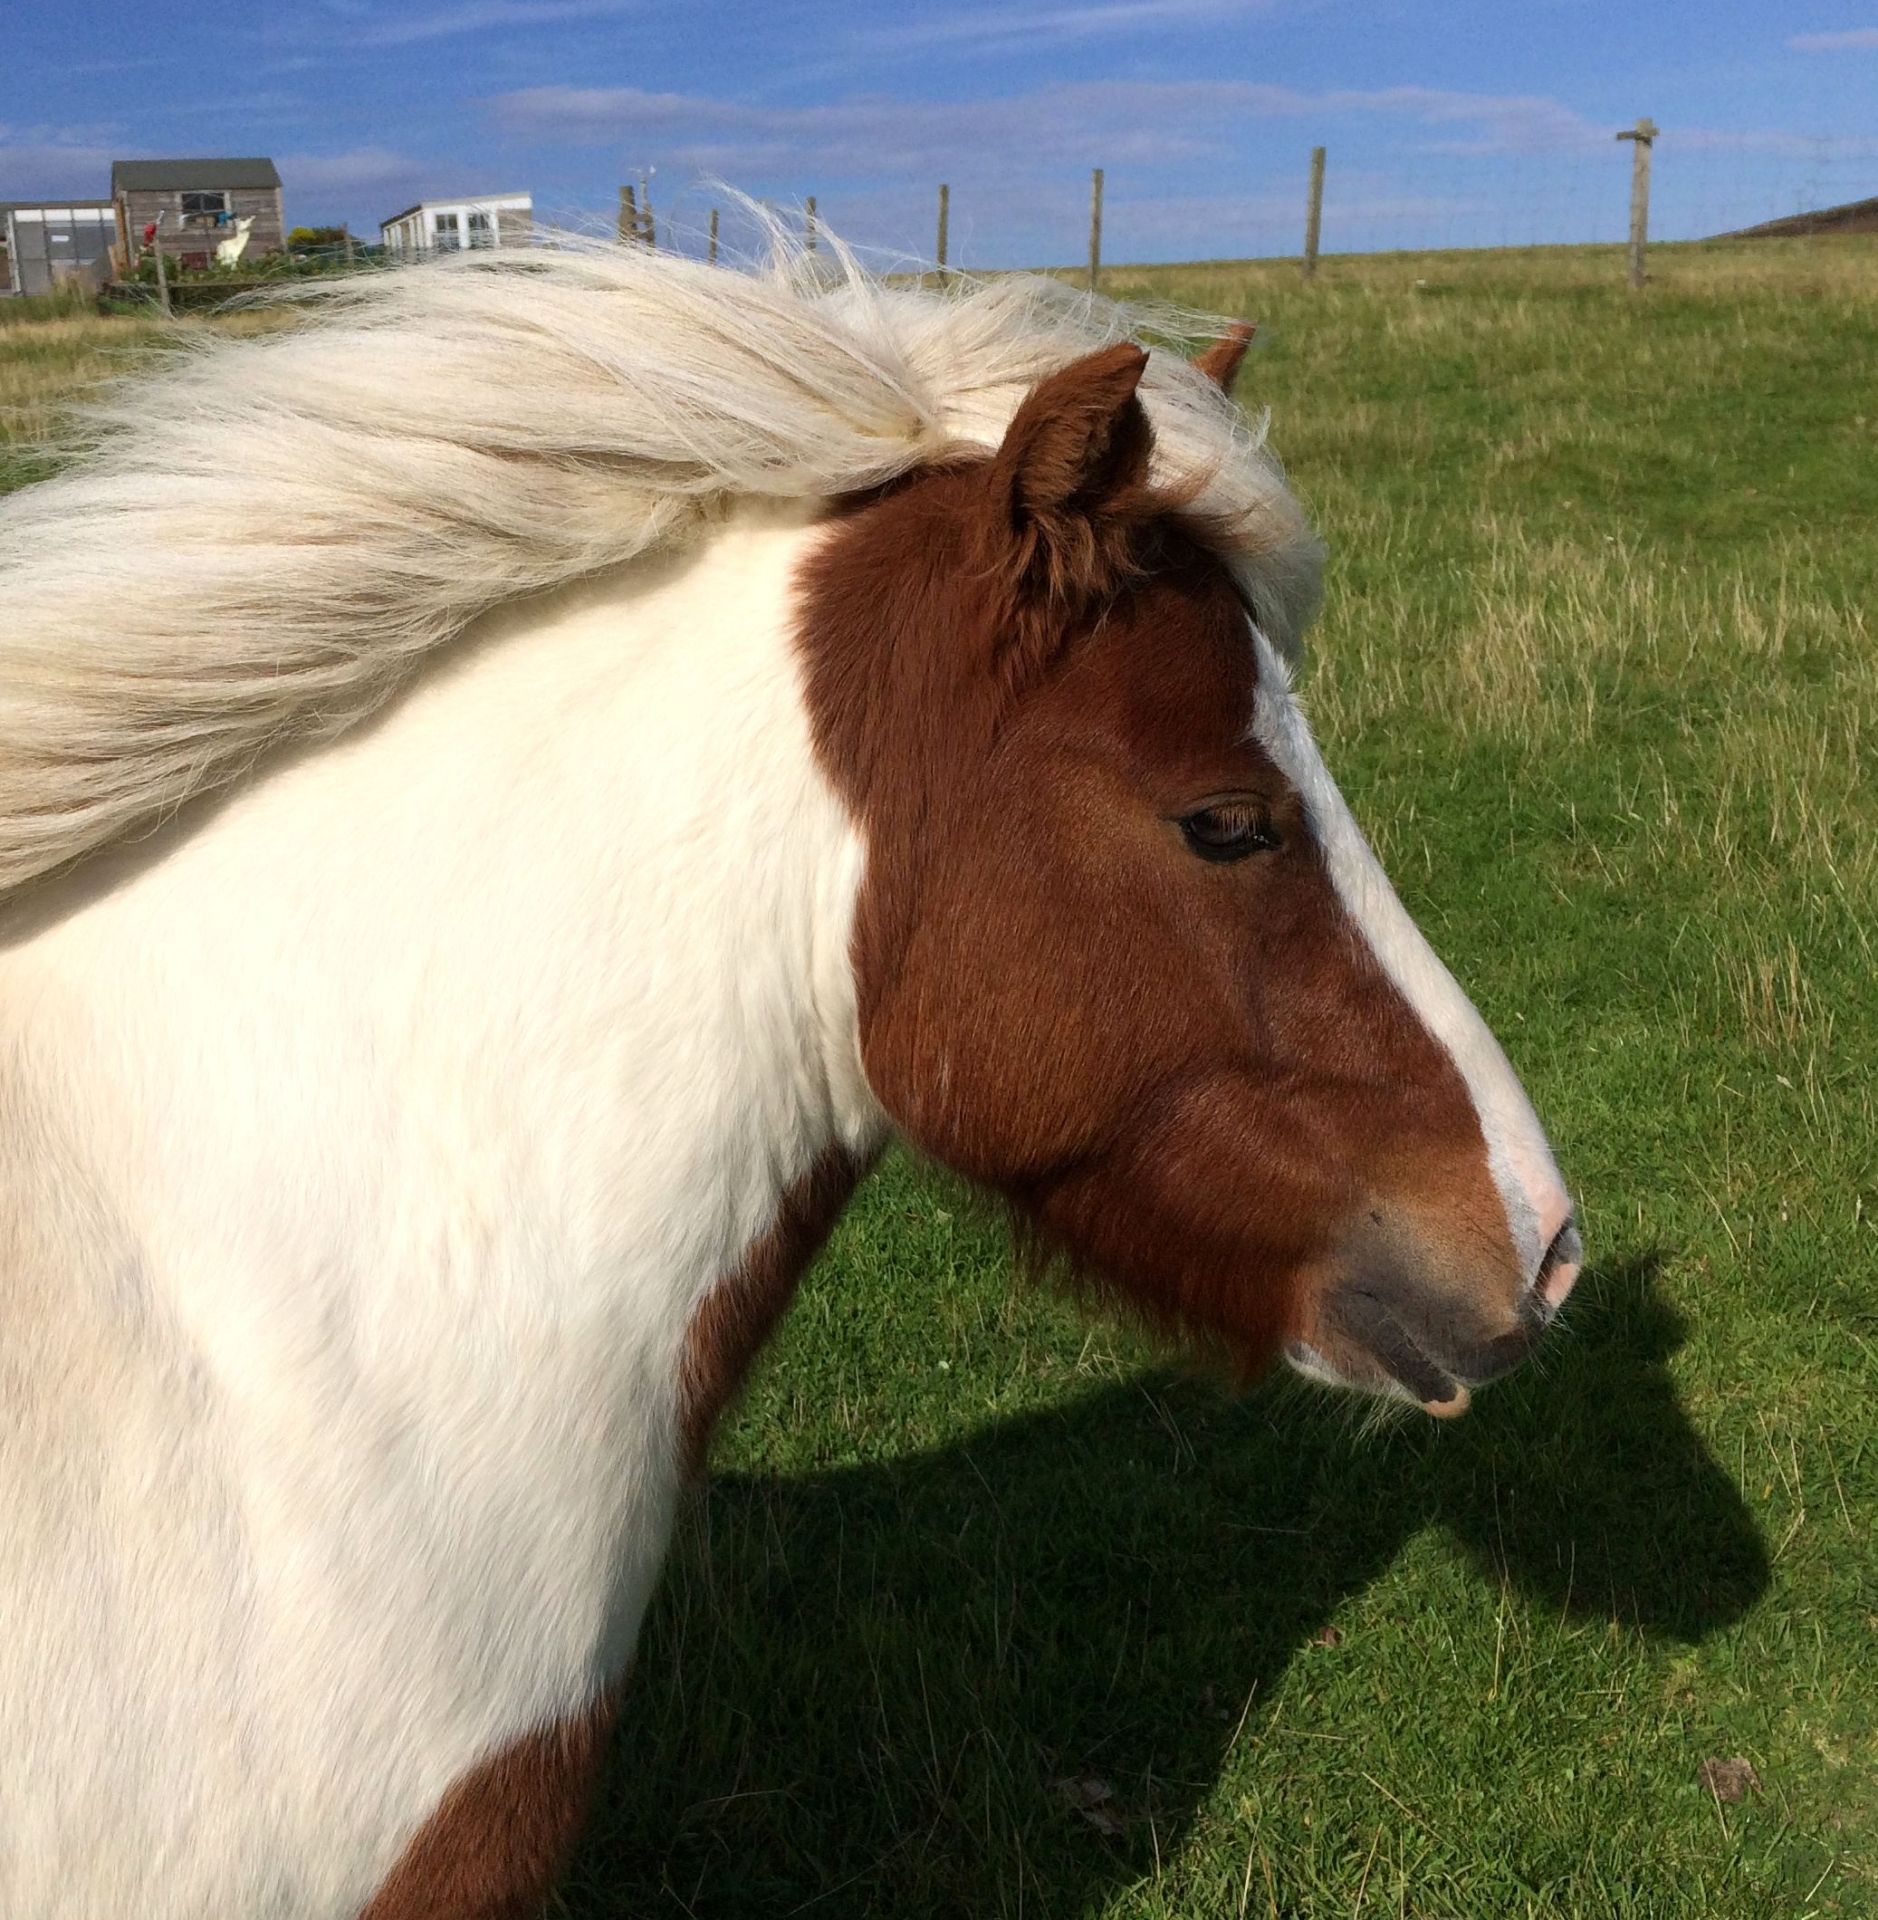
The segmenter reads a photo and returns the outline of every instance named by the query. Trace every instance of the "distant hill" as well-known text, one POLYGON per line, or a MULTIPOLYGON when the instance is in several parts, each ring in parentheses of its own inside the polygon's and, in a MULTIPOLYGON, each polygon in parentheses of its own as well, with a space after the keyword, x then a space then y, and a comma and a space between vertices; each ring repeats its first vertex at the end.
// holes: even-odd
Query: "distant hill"
POLYGON ((1878 196, 1827 208, 1794 214, 1719 236, 1730 239, 1766 237, 1786 237, 1836 233, 1878 233, 1878 196))

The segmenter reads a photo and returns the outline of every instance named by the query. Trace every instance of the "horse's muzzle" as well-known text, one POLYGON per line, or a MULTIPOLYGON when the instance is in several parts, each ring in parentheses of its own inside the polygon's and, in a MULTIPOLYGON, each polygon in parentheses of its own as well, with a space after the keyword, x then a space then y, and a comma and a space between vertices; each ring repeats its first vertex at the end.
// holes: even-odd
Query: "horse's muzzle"
POLYGON ((1318 1305, 1312 1339, 1291 1341, 1286 1350, 1289 1361, 1308 1375, 1415 1401, 1435 1417, 1452 1418, 1467 1410, 1472 1389, 1508 1373, 1527 1357, 1571 1291, 1583 1259, 1582 1241, 1569 1219, 1561 1228, 1508 1314, 1492 1310, 1444 1285, 1431 1284, 1409 1266, 1389 1261, 1358 1265, 1332 1286, 1318 1305))

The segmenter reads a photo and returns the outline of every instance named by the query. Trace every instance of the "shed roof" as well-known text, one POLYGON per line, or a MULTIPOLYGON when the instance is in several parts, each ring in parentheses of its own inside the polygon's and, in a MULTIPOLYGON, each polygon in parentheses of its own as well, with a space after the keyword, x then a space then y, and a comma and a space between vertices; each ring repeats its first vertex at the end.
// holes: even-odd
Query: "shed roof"
POLYGON ((124 191, 176 190, 191 191, 278 189, 281 183, 273 161, 264 157, 214 157, 115 161, 112 167, 112 194, 124 191))

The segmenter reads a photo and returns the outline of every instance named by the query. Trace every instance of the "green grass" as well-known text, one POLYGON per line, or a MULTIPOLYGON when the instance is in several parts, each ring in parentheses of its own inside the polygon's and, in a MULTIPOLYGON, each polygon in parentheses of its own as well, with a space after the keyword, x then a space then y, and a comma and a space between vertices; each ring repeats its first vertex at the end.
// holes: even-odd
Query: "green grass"
MULTIPOLYGON (((1416 913, 1510 1046, 1582 1198, 1592 1265, 1544 1358, 1455 1425, 1365 1425, 1348 1407, 1278 1380, 1236 1402, 1013 1277, 1001 1238, 945 1180, 893 1160, 862 1194, 731 1425, 646 1633, 597 1820, 562 1901, 565 1916, 1451 1916, 1857 1916, 1878 1912, 1878 1241, 1878 534, 1878 242, 1851 240, 1658 250, 1640 299, 1603 251, 1333 260, 1308 288, 1288 268, 1226 264, 1110 275, 1110 284, 1261 320, 1240 397, 1273 408, 1275 440, 1332 544, 1328 602, 1306 687, 1328 755, 1416 913), (1705 1760, 1748 1757, 1763 1790, 1723 1805, 1701 1783, 1705 1760)), ((28 422, 100 362, 101 324, 22 371, 35 329, 0 331, 0 388, 28 422)))

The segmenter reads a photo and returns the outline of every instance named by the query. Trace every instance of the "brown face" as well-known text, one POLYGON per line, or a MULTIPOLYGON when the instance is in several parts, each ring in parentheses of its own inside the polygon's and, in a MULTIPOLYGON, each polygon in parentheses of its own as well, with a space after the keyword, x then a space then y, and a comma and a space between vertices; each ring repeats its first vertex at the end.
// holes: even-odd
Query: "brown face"
POLYGON ((1308 800, 1254 731, 1261 675, 1244 605, 1198 529, 1145 487, 1148 430, 1133 392, 1141 358, 1125 347, 1068 369, 1030 397, 996 458, 922 475, 847 516, 810 568, 803 623, 811 708, 824 761, 864 828, 869 856, 853 940, 864 1064, 877 1097, 917 1147, 1012 1201, 1048 1244, 1169 1323, 1222 1341, 1248 1371, 1290 1342, 1310 1365, 1450 1411, 1465 1403, 1464 1383, 1510 1365, 1548 1311, 1515 1245, 1469 1088, 1446 1048, 1391 980, 1344 905, 1308 800))

